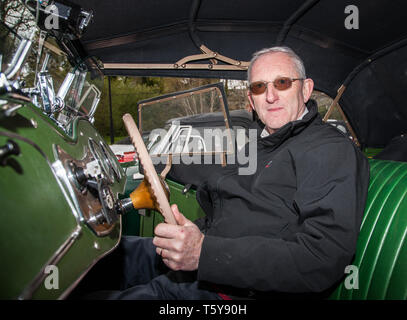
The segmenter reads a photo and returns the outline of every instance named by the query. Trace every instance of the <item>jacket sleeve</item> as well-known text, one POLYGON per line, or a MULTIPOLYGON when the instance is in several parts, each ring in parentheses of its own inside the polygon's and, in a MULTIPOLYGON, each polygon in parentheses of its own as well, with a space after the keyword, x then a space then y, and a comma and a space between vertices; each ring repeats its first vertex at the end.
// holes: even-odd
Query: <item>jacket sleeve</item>
POLYGON ((270 238, 263 236, 254 236, 230 239, 214 236, 205 236, 201 253, 198 271, 198 279, 220 284, 261 291, 296 292, 321 292, 329 288, 343 276, 345 267, 351 263, 355 251, 357 238, 363 214, 369 178, 369 171, 367 159, 349 143, 331 143, 318 146, 301 154, 294 162, 297 179, 297 190, 294 197, 294 206, 298 214, 298 225, 287 227, 296 231, 279 238, 270 238))

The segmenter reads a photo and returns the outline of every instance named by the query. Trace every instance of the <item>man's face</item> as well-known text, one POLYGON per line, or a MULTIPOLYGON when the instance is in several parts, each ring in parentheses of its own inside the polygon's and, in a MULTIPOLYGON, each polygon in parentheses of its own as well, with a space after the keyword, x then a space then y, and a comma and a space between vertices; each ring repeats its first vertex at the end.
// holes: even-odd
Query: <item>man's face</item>
POLYGON ((294 81, 289 89, 282 91, 277 90, 273 85, 272 81, 279 77, 300 78, 295 68, 294 63, 290 57, 282 52, 265 54, 257 59, 252 67, 250 82, 261 81, 271 82, 267 84, 267 89, 263 94, 255 95, 248 91, 248 95, 251 107, 256 111, 260 119, 265 125, 270 134, 291 121, 297 120, 301 116, 305 109, 305 104, 308 100, 313 90, 313 82, 310 78, 302 81, 294 81))

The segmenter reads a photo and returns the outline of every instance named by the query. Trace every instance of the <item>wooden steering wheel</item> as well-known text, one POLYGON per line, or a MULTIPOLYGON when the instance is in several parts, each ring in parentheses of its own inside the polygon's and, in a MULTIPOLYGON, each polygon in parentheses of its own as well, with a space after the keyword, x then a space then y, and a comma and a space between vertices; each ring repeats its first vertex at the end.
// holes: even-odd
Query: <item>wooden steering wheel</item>
POLYGON ((123 117, 124 124, 138 155, 140 163, 143 167, 145 180, 147 181, 150 186, 150 192, 153 199, 155 200, 156 204, 155 206, 163 216, 166 223, 173 224, 177 224, 169 203, 165 192, 163 186, 157 173, 143 141, 137 126, 134 121, 132 116, 129 114, 125 114, 123 117))

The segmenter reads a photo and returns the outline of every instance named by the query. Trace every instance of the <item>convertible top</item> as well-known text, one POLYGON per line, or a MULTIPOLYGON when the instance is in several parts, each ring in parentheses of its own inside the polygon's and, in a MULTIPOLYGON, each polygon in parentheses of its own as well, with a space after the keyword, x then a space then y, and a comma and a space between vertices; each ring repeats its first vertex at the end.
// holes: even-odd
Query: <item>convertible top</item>
POLYGON ((98 56, 105 65, 104 74, 109 75, 202 77, 238 79, 246 79, 245 61, 249 61, 254 51, 276 45, 286 45, 295 50, 304 60, 308 76, 314 79, 316 89, 335 97, 341 85, 345 84, 346 88, 339 102, 356 133, 362 146, 382 147, 394 137, 406 132, 407 112, 404 89, 407 84, 407 2, 403 0, 351 0, 313 0, 309 1, 299 0, 242 0, 226 1, 204 0, 114 0, 91 0, 83 1, 75 0, 81 7, 94 11, 94 20, 81 40, 90 55, 98 56), (193 69, 193 64, 212 65, 215 60, 191 61, 183 68, 175 64, 188 56, 214 52, 231 60, 219 59, 217 67, 242 62, 237 70, 218 70, 214 67, 193 69), (167 64, 170 68, 154 68, 150 64, 167 64), (114 65, 119 64, 138 64, 137 68, 114 65), (357 29, 346 29, 345 22, 346 18, 350 24, 357 29), (348 5, 353 5, 351 12, 344 10, 348 5), (145 68, 139 64, 148 64, 145 68))

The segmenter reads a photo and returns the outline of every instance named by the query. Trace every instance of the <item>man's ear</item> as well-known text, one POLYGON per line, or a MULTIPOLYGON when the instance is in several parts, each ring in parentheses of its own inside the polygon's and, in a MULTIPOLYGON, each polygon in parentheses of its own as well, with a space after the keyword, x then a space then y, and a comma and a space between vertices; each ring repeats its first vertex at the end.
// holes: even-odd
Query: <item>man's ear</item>
POLYGON ((253 111, 255 111, 254 100, 253 102, 252 96, 249 90, 248 89, 247 94, 250 106, 251 107, 253 111))
POLYGON ((303 85, 302 91, 303 95, 304 103, 306 103, 309 99, 313 91, 314 85, 314 83, 312 79, 308 78, 304 80, 303 85))

